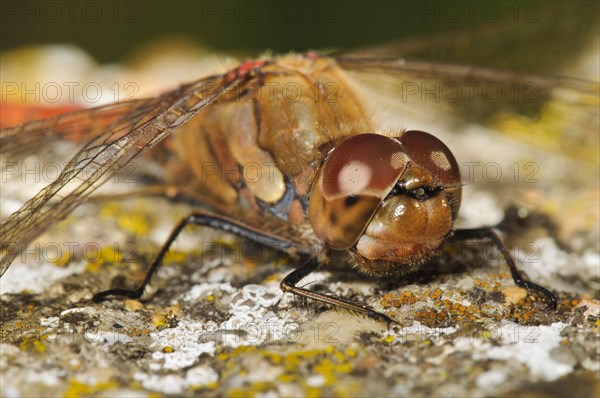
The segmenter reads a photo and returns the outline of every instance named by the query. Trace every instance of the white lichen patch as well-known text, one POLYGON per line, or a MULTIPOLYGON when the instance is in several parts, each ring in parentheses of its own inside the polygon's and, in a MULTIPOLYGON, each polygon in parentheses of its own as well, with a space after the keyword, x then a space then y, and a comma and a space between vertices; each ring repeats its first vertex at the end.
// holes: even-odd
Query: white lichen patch
POLYGON ((0 280, 0 295, 9 294, 16 294, 25 291, 32 293, 41 293, 47 290, 52 284, 73 274, 78 274, 83 272, 85 266, 83 263, 73 264, 68 267, 60 267, 46 262, 41 264, 35 265, 27 263, 17 263, 12 264, 0 280))
POLYGON ((180 299, 185 302, 193 302, 197 300, 205 297, 218 291, 229 293, 232 293, 234 290, 229 283, 204 283, 196 285, 186 293, 182 295, 180 299))
POLYGON ((10 344, 0 343, 0 370, 4 370, 8 368, 9 364, 18 356, 22 353, 20 349, 14 345, 10 344))
POLYGON ((164 394, 180 394, 184 389, 185 378, 175 375, 167 375, 163 376, 152 374, 148 374, 140 372, 133 373, 133 379, 141 382, 143 387, 148 390, 157 391, 164 394))
POLYGON ((489 226, 496 225, 502 220, 504 213, 501 206, 495 198, 489 193, 475 190, 469 183, 463 187, 464 191, 458 222, 458 228, 474 228, 484 226, 489 226))
POLYGON ((166 394, 180 394, 190 388, 196 388, 215 383, 219 380, 219 376, 212 368, 205 366, 197 366, 186 372, 185 377, 171 374, 164 376, 139 372, 133 373, 133 378, 141 383, 145 389, 156 391, 166 394))
POLYGON ((524 365, 529 371, 531 380, 553 381, 572 372, 574 368, 572 364, 562 362, 551 355, 553 350, 560 346, 562 329, 567 325, 560 323, 555 323, 549 326, 524 326, 509 322, 502 322, 498 327, 483 335, 470 333, 453 328, 429 328, 415 321, 411 326, 398 329, 392 329, 389 334, 392 344, 400 344, 406 341, 419 341, 434 344, 442 347, 442 352, 434 357, 427 358, 427 362, 441 367, 455 353, 466 353, 476 361, 500 361, 498 366, 493 366, 487 371, 477 376, 476 385, 481 389, 493 391, 494 387, 501 385, 510 377, 510 369, 505 365, 512 362, 524 365))
MULTIPOLYGON (((67 371, 56 366, 51 368, 43 369, 40 363, 27 369, 18 368, 14 366, 3 369, 0 385, 0 396, 5 397, 18 397, 23 396, 18 392, 22 390, 24 383, 30 387, 34 386, 55 387, 61 386, 67 371)), ((4 350, 8 345, 1 345, 0 350, 4 350)))
POLYGON ((508 378, 507 369, 494 369, 489 371, 482 373, 477 377, 476 381, 476 385, 480 388, 485 390, 495 386, 502 385, 508 378))
POLYGON ((598 374, 599 371, 600 373, 600 361, 592 359, 593 358, 586 358, 581 362, 582 367, 590 371, 595 372, 598 374))
POLYGON ((62 369, 54 368, 55 369, 41 370, 39 369, 34 371, 32 370, 27 371, 25 378, 26 382, 34 384, 40 384, 46 386, 57 386, 62 383, 62 379, 65 375, 66 372, 62 369))
POLYGON ((235 347, 246 345, 255 345, 268 343, 286 338, 296 325, 290 326, 289 320, 275 315, 272 311, 272 307, 279 303, 283 295, 277 284, 273 283, 268 285, 247 285, 232 297, 230 308, 232 316, 218 327, 223 331, 221 342, 225 345, 235 347))
POLYGON ((46 326, 53 329, 59 327, 60 322, 60 318, 58 317, 41 317, 40 320, 40 325, 42 326, 46 326))
POLYGON ((278 285, 272 284, 267 286, 261 285, 247 285, 242 288, 241 295, 234 296, 230 305, 233 313, 245 317, 256 318, 257 314, 252 313, 262 308, 269 308, 275 305, 280 301, 283 294, 278 285))
POLYGON ((209 384, 216 383, 219 379, 218 374, 211 368, 207 366, 197 366, 187 371, 185 380, 186 386, 193 387, 198 387, 209 384))
POLYGON ((388 338, 393 338, 393 342, 400 343, 407 341, 418 341, 422 342, 427 341, 434 343, 439 343, 445 341, 444 336, 450 335, 457 332, 457 327, 431 328, 426 326, 416 321, 413 321, 412 325, 405 327, 395 328, 389 329, 388 338))
POLYGON ((211 332, 209 324, 201 322, 195 322, 183 317, 175 328, 166 329, 155 333, 149 334, 154 341, 149 348, 157 350, 152 355, 153 362, 149 367, 154 370, 163 369, 176 370, 185 368, 194 365, 198 359, 203 354, 214 355, 216 345, 214 341, 208 341, 203 337, 211 332))
POLYGON ((558 247, 553 239, 549 238, 543 238, 535 241, 533 246, 535 251, 532 255, 527 257, 532 259, 525 264, 520 268, 526 271, 530 279, 542 282, 557 290, 561 290, 576 293, 580 291, 581 287, 572 284, 571 280, 576 280, 591 281, 600 279, 600 256, 597 252, 587 251, 581 254, 565 252, 558 247), (557 275, 561 278, 554 278, 550 279, 548 275, 557 275))
POLYGON ((553 381, 573 371, 573 366, 556 360, 551 355, 551 351, 559 346, 562 339, 561 332, 566 325, 562 323, 555 323, 549 326, 542 325, 531 327, 526 331, 518 325, 506 321, 499 329, 504 345, 500 346, 489 347, 485 352, 484 356, 490 359, 501 360, 513 360, 525 364, 529 369, 531 374, 546 381, 553 381), (522 331, 526 333, 519 333, 522 331))

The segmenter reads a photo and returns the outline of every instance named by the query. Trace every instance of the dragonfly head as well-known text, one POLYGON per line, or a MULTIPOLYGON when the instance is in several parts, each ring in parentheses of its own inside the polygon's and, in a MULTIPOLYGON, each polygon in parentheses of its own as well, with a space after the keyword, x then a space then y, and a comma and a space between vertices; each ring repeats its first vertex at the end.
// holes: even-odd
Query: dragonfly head
POLYGON ((309 219, 316 234, 330 248, 338 250, 351 250, 360 268, 366 273, 383 275, 391 273, 390 267, 419 263, 423 261, 438 248, 450 232, 461 202, 460 170, 453 155, 445 144, 430 134, 419 131, 407 131, 399 137, 390 137, 374 134, 361 134, 347 139, 330 151, 318 170, 310 195, 309 210, 309 219))

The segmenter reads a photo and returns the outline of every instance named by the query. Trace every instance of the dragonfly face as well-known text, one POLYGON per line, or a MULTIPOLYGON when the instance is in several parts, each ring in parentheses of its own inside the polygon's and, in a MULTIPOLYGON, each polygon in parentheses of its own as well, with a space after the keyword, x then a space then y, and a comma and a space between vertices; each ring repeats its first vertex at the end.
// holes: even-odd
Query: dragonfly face
POLYGON ((311 192, 309 208, 309 218, 316 235, 333 249, 351 249, 361 271, 368 274, 381 275, 392 275, 403 272, 404 266, 422 263, 437 249, 450 232, 461 202, 460 170, 455 158, 446 145, 430 134, 419 131, 408 131, 396 138, 373 134, 363 134, 349 138, 331 151, 321 165, 311 192))

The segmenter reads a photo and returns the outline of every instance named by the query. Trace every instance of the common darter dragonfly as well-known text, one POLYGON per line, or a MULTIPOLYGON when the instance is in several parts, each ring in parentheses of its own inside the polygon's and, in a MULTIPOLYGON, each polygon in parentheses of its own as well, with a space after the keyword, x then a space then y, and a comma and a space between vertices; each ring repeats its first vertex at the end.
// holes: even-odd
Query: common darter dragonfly
MULTIPOLYGON (((331 57, 315 52, 245 61, 227 72, 209 75, 155 97, 107 105, 2 129, 0 135, 0 153, 6 164, 26 156, 58 137, 84 137, 88 141, 54 180, 1 224, 0 276, 35 238, 63 219, 122 168, 147 151, 168 171, 161 192, 168 197, 183 196, 203 204, 208 210, 195 210, 177 224, 149 267, 143 283, 135 289, 116 288, 96 293, 92 299, 98 302, 113 296, 140 298, 175 240, 189 223, 218 228, 298 257, 299 267, 284 278, 280 287, 286 292, 387 321, 392 320, 371 307, 339 297, 313 291, 299 285, 305 277, 327 263, 344 261, 365 275, 394 279, 415 271, 449 241, 482 240, 498 248, 516 285, 541 294, 551 308, 558 301, 551 291, 522 277, 509 251, 492 227, 456 228, 464 183, 465 164, 454 155, 454 142, 437 139, 438 131, 423 132, 421 126, 435 126, 437 117, 458 118, 452 107, 465 104, 471 116, 484 117, 490 108, 518 106, 528 102, 540 106, 566 107, 569 111, 559 115, 569 121, 557 127, 567 143, 571 136, 581 140, 598 130, 598 85, 583 80, 511 73, 490 69, 416 62, 403 59, 356 56, 331 57), (425 121, 415 127, 383 123, 379 112, 409 115, 417 106, 428 107, 425 121)), ((570 180, 573 185, 590 176, 589 158, 581 141, 558 162, 541 160, 529 167, 544 169, 548 186, 563 183, 571 168, 582 162, 581 174, 570 180)))

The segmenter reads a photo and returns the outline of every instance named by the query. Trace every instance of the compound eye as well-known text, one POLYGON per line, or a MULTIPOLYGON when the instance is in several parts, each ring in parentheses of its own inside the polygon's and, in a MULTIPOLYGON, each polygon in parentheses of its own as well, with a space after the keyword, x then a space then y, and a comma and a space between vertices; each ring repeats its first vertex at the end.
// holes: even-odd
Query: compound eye
POLYGON ((318 171, 310 194, 309 211, 309 220, 317 236, 333 249, 346 249, 352 247, 360 237, 381 202, 390 192, 407 166, 408 158, 397 139, 375 134, 361 134, 347 139, 332 150, 327 156, 318 171))
POLYGON ((444 191, 451 199, 453 206, 453 216, 455 219, 460 205, 462 191, 460 169, 454 156, 448 147, 440 140, 434 136, 428 133, 420 131, 406 131, 399 139, 411 161, 430 172, 439 183, 444 187, 444 191))

